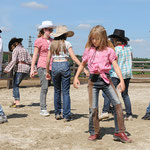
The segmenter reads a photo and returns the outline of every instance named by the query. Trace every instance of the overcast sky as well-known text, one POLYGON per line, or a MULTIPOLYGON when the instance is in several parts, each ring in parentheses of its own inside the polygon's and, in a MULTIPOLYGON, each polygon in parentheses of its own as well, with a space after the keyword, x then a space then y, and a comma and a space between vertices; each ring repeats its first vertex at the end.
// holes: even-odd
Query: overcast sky
POLYGON ((32 40, 33 44, 38 35, 37 26, 41 24, 44 20, 51 20, 56 25, 67 25, 68 29, 75 31, 75 36, 67 39, 72 43, 75 54, 83 55, 84 49, 90 29, 94 26, 99 24, 105 27, 108 35, 112 34, 115 28, 120 29, 124 29, 126 32, 126 36, 131 39, 129 43, 133 49, 133 53, 134 57, 150 58, 150 18, 149 20, 150 12, 150 0, 87 0, 37 0, 33 1, 27 0, 1 0, 0 9, 0 29, 4 30, 1 35, 3 40, 4 46, 4 51, 8 51, 8 44, 9 40, 13 37, 20 37, 24 39, 23 44, 25 48, 28 48, 28 42, 29 36, 33 36, 32 40))

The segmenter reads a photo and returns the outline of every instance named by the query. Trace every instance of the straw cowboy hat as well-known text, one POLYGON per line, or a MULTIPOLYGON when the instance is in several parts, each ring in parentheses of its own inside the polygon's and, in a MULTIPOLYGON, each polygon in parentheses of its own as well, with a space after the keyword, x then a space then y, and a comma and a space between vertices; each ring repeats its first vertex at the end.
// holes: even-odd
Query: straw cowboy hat
POLYGON ((107 37, 112 38, 119 38, 125 41, 129 41, 129 38, 127 37, 125 37, 125 31, 120 29, 115 29, 113 33, 114 34, 112 34, 107 37))
POLYGON ((71 37, 75 34, 74 33, 73 31, 68 31, 66 26, 64 25, 60 26, 57 26, 56 29, 56 33, 51 33, 51 36, 56 37, 58 37, 64 34, 66 34, 67 37, 71 37))
POLYGON ((38 30, 40 31, 41 29, 48 28, 55 28, 57 27, 53 25, 52 21, 43 21, 41 25, 38 26, 38 30))
POLYGON ((11 49, 11 47, 15 42, 21 43, 23 39, 21 38, 17 38, 15 37, 10 40, 8 45, 9 51, 13 51, 11 49))

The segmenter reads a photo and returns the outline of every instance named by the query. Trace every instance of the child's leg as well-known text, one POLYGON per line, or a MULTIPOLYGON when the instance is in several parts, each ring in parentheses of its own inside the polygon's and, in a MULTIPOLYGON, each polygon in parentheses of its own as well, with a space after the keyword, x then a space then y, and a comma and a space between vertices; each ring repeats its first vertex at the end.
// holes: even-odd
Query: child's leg
POLYGON ((47 94, 48 90, 48 80, 46 80, 45 75, 46 69, 42 68, 39 68, 38 71, 38 75, 40 79, 41 88, 40 97, 40 109, 43 110, 47 110, 46 99, 47 94))
POLYGON ((120 94, 122 95, 124 102, 126 111, 126 115, 129 116, 133 115, 132 114, 131 103, 130 98, 128 94, 128 90, 130 79, 124 79, 125 85, 125 91, 120 94))
POLYGON ((98 110, 98 104, 99 90, 96 86, 92 85, 95 84, 89 80, 88 82, 88 86, 89 100, 89 129, 90 135, 98 135, 99 133, 99 125, 98 110))
POLYGON ((13 87, 13 96, 15 100, 16 105, 19 105, 20 99, 19 84, 20 86, 21 81, 25 78, 27 74, 26 73, 16 72, 14 76, 13 87))
POLYGON ((103 87, 103 91, 107 96, 110 100, 113 106, 115 106, 115 112, 114 116, 115 126, 115 132, 124 132, 125 130, 124 122, 123 113, 121 105, 121 103, 118 96, 114 86, 111 82, 111 85, 109 85, 104 88, 103 87))

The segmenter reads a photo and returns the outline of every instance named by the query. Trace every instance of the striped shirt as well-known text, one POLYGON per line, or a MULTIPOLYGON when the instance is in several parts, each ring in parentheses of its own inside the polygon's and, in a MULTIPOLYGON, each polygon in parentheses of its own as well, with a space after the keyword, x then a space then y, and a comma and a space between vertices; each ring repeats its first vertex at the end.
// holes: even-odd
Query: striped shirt
POLYGON ((32 59, 30 55, 25 49, 23 46, 19 45, 13 50, 12 55, 12 59, 10 63, 8 64, 4 70, 8 72, 10 72, 12 69, 13 67, 14 72, 16 72, 29 73, 30 69, 30 66, 32 59), (23 63, 18 63, 21 62, 23 63))
MULTIPOLYGON (((118 64, 120 68, 122 73, 123 79, 132 78, 132 50, 131 46, 127 45, 126 46, 120 45, 122 46, 116 46, 115 49, 116 54, 118 58, 118 64)), ((118 77, 113 68, 112 68, 110 72, 110 76, 113 77, 119 78, 118 77)))

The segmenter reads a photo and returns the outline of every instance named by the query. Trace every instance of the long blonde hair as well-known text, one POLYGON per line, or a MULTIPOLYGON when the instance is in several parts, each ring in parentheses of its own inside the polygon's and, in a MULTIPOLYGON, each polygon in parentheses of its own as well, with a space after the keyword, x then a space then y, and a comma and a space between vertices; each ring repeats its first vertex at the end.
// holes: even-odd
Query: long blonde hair
POLYGON ((92 38, 95 38, 99 40, 100 42, 99 43, 98 50, 102 50, 106 48, 107 46, 108 48, 108 40, 106 31, 104 27, 100 25, 96 25, 98 26, 93 27, 90 32, 88 38, 88 40, 85 47, 88 48, 92 47, 93 46, 94 46, 92 42, 92 38))

